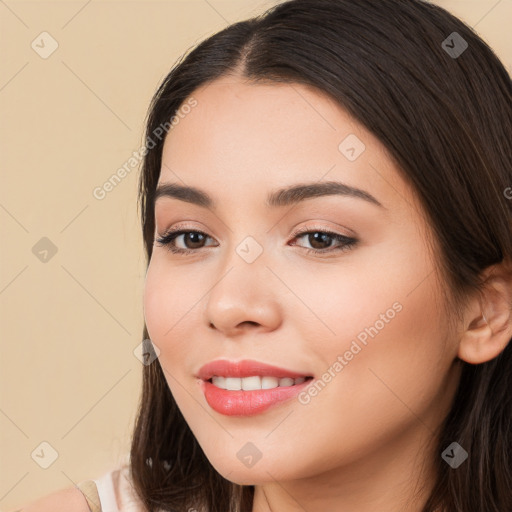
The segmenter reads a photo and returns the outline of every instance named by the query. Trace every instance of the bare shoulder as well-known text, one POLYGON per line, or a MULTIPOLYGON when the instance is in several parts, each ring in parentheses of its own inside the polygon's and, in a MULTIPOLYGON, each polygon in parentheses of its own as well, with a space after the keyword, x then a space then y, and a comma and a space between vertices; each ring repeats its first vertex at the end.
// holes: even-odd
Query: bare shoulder
POLYGON ((86 500, 82 492, 75 487, 61 490, 51 493, 23 506, 8 512, 90 512, 90 510, 86 500))

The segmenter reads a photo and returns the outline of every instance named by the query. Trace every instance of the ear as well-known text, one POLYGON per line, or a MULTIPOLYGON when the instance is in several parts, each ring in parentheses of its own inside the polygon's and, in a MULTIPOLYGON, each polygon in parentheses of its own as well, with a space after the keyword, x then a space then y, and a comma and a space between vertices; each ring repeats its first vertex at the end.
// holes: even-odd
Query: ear
POLYGON ((464 320, 465 329, 459 342, 458 357, 471 364, 480 364, 491 360, 498 356, 505 348, 512 338, 512 273, 507 265, 497 265, 489 267, 483 272, 484 284, 481 294, 473 299, 468 306, 464 320))

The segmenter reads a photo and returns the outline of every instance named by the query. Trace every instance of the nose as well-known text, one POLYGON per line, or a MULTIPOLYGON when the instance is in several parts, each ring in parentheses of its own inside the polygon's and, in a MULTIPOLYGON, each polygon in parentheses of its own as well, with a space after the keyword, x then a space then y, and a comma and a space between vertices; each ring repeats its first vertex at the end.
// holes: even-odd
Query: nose
POLYGON ((262 259, 249 264, 242 260, 230 259, 230 265, 216 281, 207 297, 204 312, 206 322, 211 329, 216 329, 225 336, 233 337, 253 330, 266 331, 271 331, 279 327, 282 320, 281 308, 276 291, 278 284, 274 276, 262 259))

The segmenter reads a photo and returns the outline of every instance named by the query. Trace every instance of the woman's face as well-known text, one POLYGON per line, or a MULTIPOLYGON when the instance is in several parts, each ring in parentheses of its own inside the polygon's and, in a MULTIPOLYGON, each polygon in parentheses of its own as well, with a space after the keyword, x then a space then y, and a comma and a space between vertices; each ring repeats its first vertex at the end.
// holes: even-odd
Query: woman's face
POLYGON ((447 412, 458 378, 456 369, 457 341, 448 330, 447 312, 427 242, 427 229, 417 200, 379 141, 329 98, 311 88, 296 84, 254 85, 233 77, 219 79, 193 93, 196 102, 170 131, 164 145, 159 183, 198 188, 214 202, 208 207, 164 194, 155 201, 156 239, 175 227, 188 231, 171 242, 177 249, 189 249, 189 254, 174 254, 167 247, 155 244, 146 279, 144 301, 145 319, 150 337, 160 351, 159 360, 175 400, 210 462, 226 479, 244 484, 311 478, 322 473, 349 470, 354 480, 366 463, 365 478, 379 470, 393 471, 395 462, 411 468, 418 465, 417 452, 447 412), (221 359, 232 361, 251 360, 290 370, 292 374, 312 376, 285 400, 273 403, 271 391, 214 391, 208 401, 203 390, 213 388, 197 376, 204 364, 221 359), (318 192, 300 200, 300 193, 275 195, 277 190, 308 184, 320 185, 333 181, 364 192, 356 194, 318 192), (267 398, 271 406, 258 408, 267 398), (240 403, 233 397, 243 395, 240 403))

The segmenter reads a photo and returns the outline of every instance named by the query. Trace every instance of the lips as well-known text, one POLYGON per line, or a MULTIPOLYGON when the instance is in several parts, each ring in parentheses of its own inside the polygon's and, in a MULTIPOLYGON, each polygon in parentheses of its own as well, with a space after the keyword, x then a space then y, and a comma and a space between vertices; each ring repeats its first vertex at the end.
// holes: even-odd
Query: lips
POLYGON ((278 378, 290 378, 294 379, 302 377, 311 377, 312 375, 307 373, 299 372, 271 365, 262 362, 251 360, 231 361, 223 359, 210 362, 201 367, 196 377, 206 381, 215 376, 226 377, 234 377, 241 378, 255 376, 270 376, 278 378))
POLYGON ((312 382, 313 376, 306 373, 283 368, 252 360, 244 360, 236 362, 225 360, 215 360, 203 366, 196 376, 202 392, 209 406, 218 413, 228 416, 250 416, 261 413, 272 407, 288 402, 312 382), (256 387, 253 382, 247 389, 248 377, 255 377, 262 378, 256 387), (228 390, 218 386, 224 382, 227 384, 228 390), (275 387, 278 379, 280 384, 275 387), (212 380, 216 381, 215 385, 212 380))

